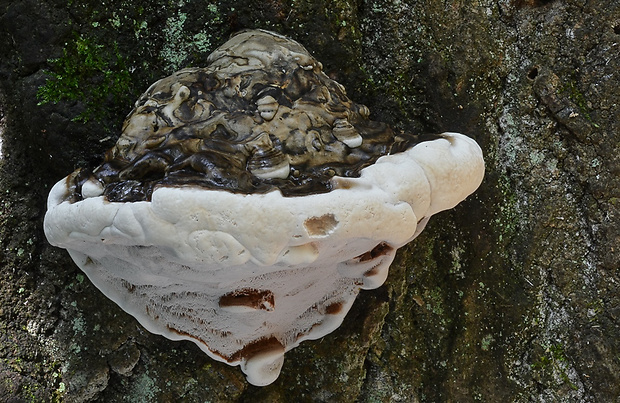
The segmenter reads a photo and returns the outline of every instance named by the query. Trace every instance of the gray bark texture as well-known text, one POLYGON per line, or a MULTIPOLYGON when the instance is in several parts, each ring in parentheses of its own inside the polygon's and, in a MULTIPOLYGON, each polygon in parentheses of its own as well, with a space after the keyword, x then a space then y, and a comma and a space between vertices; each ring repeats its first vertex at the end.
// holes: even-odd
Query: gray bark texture
POLYGON ((620 402, 620 69, 620 0, 306 0, 168 1, 0 0, 0 302, 0 401, 193 402, 348 402, 620 402), (322 339, 306 342, 286 354, 282 374, 274 384, 261 388, 248 385, 239 369, 213 361, 190 342, 173 342, 145 331, 135 320, 102 295, 73 263, 65 251, 47 245, 42 229, 46 197, 52 184, 79 167, 97 165, 120 133, 122 121, 136 99, 153 82, 183 67, 205 65, 207 56, 234 32, 246 28, 266 28, 296 39, 321 61, 327 74, 344 85, 350 98, 371 108, 372 118, 413 133, 455 131, 473 136, 484 150, 488 172, 480 189, 455 209, 433 217, 423 234, 398 253, 385 286, 361 293, 341 328, 322 339))

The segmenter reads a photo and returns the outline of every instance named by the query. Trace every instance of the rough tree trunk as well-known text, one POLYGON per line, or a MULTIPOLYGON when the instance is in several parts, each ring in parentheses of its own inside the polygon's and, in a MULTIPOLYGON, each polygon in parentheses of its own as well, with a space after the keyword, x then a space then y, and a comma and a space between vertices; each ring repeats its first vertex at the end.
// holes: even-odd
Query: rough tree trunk
POLYGON ((620 127, 620 2, 616 0, 417 0, 177 1, 2 0, 0 4, 0 169, 0 401, 135 402, 186 401, 454 401, 511 401, 620 402, 620 152, 618 131, 620 127), (229 34, 243 28, 268 28, 297 39, 319 59, 330 76, 345 85, 351 98, 370 107, 373 118, 413 132, 459 131, 479 141, 486 155, 487 175, 479 191, 455 209, 435 216, 423 234, 399 253, 383 288, 362 292, 341 328, 323 339, 305 343, 287 354, 281 376, 274 384, 260 389, 248 385, 239 369, 210 360, 193 343, 172 341, 150 334, 92 286, 63 251, 47 245, 41 228, 49 186, 79 166, 95 166, 120 133, 121 120, 147 85, 181 67, 205 65, 208 53, 226 40, 229 34))

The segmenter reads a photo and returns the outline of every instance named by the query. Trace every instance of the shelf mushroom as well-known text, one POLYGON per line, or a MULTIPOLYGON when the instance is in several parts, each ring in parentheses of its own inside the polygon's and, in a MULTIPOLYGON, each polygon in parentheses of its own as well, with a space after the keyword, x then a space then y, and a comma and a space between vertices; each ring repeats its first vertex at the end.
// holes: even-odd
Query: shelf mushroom
POLYGON ((65 248, 95 286, 149 330, 173 340, 191 340, 212 358, 233 365, 240 365, 250 383, 261 386, 277 380, 285 353, 305 340, 321 338, 339 327, 361 289, 375 289, 383 284, 397 249, 417 236, 433 214, 453 207, 477 189, 485 173, 482 152, 474 140, 457 133, 420 136, 396 133, 385 124, 369 120, 369 108, 350 101, 343 87, 323 74, 322 67, 298 42, 268 31, 242 31, 212 53, 205 68, 184 69, 153 84, 136 103, 115 146, 107 152, 103 163, 93 170, 79 169, 56 184, 50 192, 44 228, 50 244, 65 248))

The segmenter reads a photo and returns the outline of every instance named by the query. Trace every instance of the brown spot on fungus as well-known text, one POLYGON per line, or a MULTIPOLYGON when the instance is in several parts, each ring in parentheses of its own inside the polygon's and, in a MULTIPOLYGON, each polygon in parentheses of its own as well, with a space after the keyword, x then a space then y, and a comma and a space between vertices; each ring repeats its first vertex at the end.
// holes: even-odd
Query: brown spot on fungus
POLYGON ((231 361, 236 361, 240 359, 246 359, 261 353, 273 351, 282 351, 283 347, 282 343, 275 337, 271 337, 267 338, 264 338, 254 341, 247 345, 236 353, 228 358, 231 361))
POLYGON ((344 306, 343 302, 336 302, 326 306, 325 311, 326 314, 333 315, 337 314, 341 312, 344 306))
POLYGON ((267 290, 262 290, 264 291, 248 288, 233 291, 224 295, 219 298, 219 306, 223 308, 248 308, 252 310, 258 310, 273 311, 275 305, 275 301, 273 293, 267 290))
POLYGON ((357 257, 360 262, 366 262, 388 254, 392 252, 394 248, 384 242, 382 242, 376 246, 371 250, 357 257))
POLYGON ((332 232, 338 225, 338 221, 333 214, 326 214, 319 217, 310 217, 304 221, 304 226, 308 232, 309 236, 325 236, 332 232))

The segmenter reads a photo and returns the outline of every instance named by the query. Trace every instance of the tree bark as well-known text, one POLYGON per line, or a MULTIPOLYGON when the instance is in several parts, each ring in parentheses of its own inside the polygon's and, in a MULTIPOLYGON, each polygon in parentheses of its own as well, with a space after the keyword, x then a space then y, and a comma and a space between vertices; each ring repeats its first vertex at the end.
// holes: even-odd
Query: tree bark
POLYGON ((504 401, 611 402, 620 399, 620 146, 620 124, 620 2, 616 0, 336 1, 145 1, 94 3, 81 0, 0 1, 0 359, 0 401, 135 401, 148 402, 171 401, 404 401, 504 401), (122 121, 136 99, 153 82, 185 66, 205 66, 207 55, 236 31, 245 28, 266 28, 296 39, 321 61, 327 74, 345 86, 351 99, 369 106, 373 119, 387 122, 397 129, 416 133, 455 131, 473 136, 483 148, 488 171, 480 190, 453 210, 434 216, 421 236, 399 251, 385 286, 361 293, 340 329, 320 340, 308 341, 286 354, 283 372, 274 384, 261 388, 248 385, 239 369, 211 360, 190 342, 173 342, 149 333, 90 284, 64 251, 48 245, 41 229, 47 194, 54 183, 78 167, 96 166, 118 137, 122 121))

